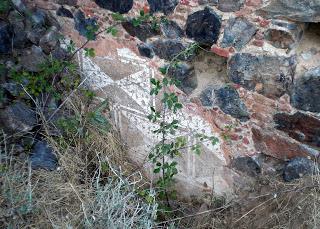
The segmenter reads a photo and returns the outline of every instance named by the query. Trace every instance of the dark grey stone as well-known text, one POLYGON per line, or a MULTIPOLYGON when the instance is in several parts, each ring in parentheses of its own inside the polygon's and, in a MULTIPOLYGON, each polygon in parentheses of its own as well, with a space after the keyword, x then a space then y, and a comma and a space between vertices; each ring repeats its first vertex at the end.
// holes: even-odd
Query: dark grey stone
POLYGON ((26 13, 27 11, 27 9, 25 5, 22 0, 11 0, 11 1, 16 9, 21 13, 26 13))
POLYGON ((259 83, 263 88, 257 92, 271 98, 276 98, 280 97, 287 92, 288 89, 292 84, 293 77, 295 72, 296 62, 296 57, 294 56, 289 57, 277 56, 263 55, 259 54, 243 53, 235 53, 228 62, 228 76, 231 81, 244 87, 250 90, 254 90, 259 83))
POLYGON ((251 157, 246 156, 244 157, 238 157, 233 160, 232 159, 231 165, 237 170, 246 174, 250 176, 256 176, 260 174, 261 172, 261 166, 259 162, 255 159, 251 157))
POLYGON ((39 9, 37 9, 31 14, 30 18, 32 22, 34 27, 44 27, 46 24, 46 14, 43 10, 39 9))
POLYGON ((0 54, 6 54, 11 53, 12 49, 12 40, 13 32, 11 26, 3 21, 0 21, 0 54))
POLYGON ((244 0, 219 0, 218 3, 218 9, 223 12, 232 12, 240 10, 240 9, 243 5, 244 4, 244 0))
POLYGON ((320 100, 319 102, 320 94, 320 67, 316 67, 316 68, 311 69, 306 72, 300 77, 295 81, 291 94, 291 101, 292 105, 298 109, 313 112, 320 112, 320 100))
POLYGON ((304 157, 296 157, 292 159, 286 164, 286 165, 284 169, 283 176, 283 177, 286 182, 289 182, 293 180, 298 179, 306 175, 312 175, 315 169, 315 163, 311 160, 308 159, 304 157))
POLYGON ((186 26, 186 35, 191 38, 193 39, 202 45, 205 45, 210 46, 216 42, 219 36, 221 25, 221 19, 213 10, 208 7, 204 7, 206 8, 203 10, 198 11, 188 16, 186 26))
POLYGON ((249 114, 245 105, 239 96, 238 92, 234 88, 227 86, 217 89, 213 88, 215 87, 210 86, 203 91, 200 96, 200 100, 203 106, 207 106, 211 107, 215 105, 220 107, 221 110, 225 113, 230 115, 235 118, 239 119, 241 121, 246 121, 250 119, 250 114, 249 114))
POLYGON ((150 8, 151 13, 158 12, 162 12, 167 15, 168 14, 172 13, 177 5, 179 1, 177 0, 148 0, 148 1, 150 8))
POLYGON ((25 69, 32 72, 38 72, 39 70, 39 66, 47 60, 47 56, 43 53, 41 48, 37 46, 34 45, 29 49, 24 50, 23 54, 20 58, 20 63, 24 69, 25 69))
POLYGON ((127 32, 132 36, 139 38, 140 40, 145 42, 146 40, 147 39, 156 36, 160 34, 159 31, 155 30, 150 23, 146 22, 142 22, 140 25, 136 26, 133 25, 132 21, 126 21, 128 22, 123 22, 122 25, 127 32))
POLYGON ((191 94, 194 89, 198 86, 197 80, 194 69, 193 67, 186 63, 181 62, 174 66, 170 67, 168 70, 168 76, 175 79, 179 81, 178 88, 182 90, 183 92, 187 94, 191 94))
POLYGON ((51 53, 53 58, 57 59, 58 60, 65 60, 69 57, 69 53, 64 49, 59 46, 57 46, 51 53))
POLYGON ((214 100, 215 96, 214 94, 215 88, 211 86, 208 87, 204 90, 201 92, 200 96, 200 100, 203 106, 210 107, 211 107, 215 105, 215 101, 214 100))
POLYGON ((28 31, 27 32, 27 39, 32 43, 36 45, 38 45, 41 38, 46 33, 46 29, 43 27, 34 27, 36 28, 32 28, 28 31))
POLYGON ((76 6, 77 5, 77 1, 79 0, 58 0, 57 3, 63 5, 76 6))
POLYGON ((29 108, 28 106, 21 102, 16 103, 6 107, 4 110, 0 110, 0 120, 1 126, 5 131, 10 133, 15 132, 20 132, 29 131, 33 129, 33 128, 37 123, 36 113, 29 108))
POLYGON ((141 56, 144 56, 149 58, 153 58, 154 56, 154 52, 151 46, 151 45, 144 43, 140 43, 142 44, 138 44, 138 49, 141 56))
POLYGON ((20 15, 17 11, 14 10, 9 13, 8 19, 13 30, 13 38, 12 36, 13 47, 16 48, 20 49, 25 47, 26 46, 27 46, 28 41, 24 23, 24 17, 20 15))
POLYGON ((42 36, 39 42, 39 45, 46 54, 50 54, 53 49, 57 46, 59 45, 59 35, 58 31, 56 27, 53 27, 49 28, 44 36, 42 36))
POLYGON ((224 34, 223 39, 221 45, 223 48, 232 46, 239 50, 247 44, 252 38, 256 32, 257 30, 256 26, 248 21, 248 20, 242 17, 237 17, 239 18, 230 18, 226 27, 224 31, 224 34))
POLYGON ((305 22, 320 22, 320 0, 298 0, 300 1, 294 0, 272 0, 269 4, 257 12, 261 15, 268 18, 284 18, 289 19, 294 21, 305 22))
POLYGON ((73 15, 71 11, 67 9, 62 6, 56 11, 56 15, 63 17, 73 18, 73 15))
POLYGON ((177 57, 178 60, 188 60, 192 59, 193 55, 188 56, 182 55, 178 57, 176 56, 188 48, 188 44, 185 43, 180 40, 174 39, 157 39, 151 43, 153 49, 156 55, 163 59, 167 60, 171 60, 176 57, 177 57))
POLYGON ((21 95, 23 92, 23 88, 21 86, 16 83, 10 82, 6 82, 8 83, 3 83, 2 86, 5 90, 9 92, 12 96, 17 97, 21 96, 21 95))
POLYGON ((133 6, 133 0, 95 0, 95 3, 99 6, 108 10, 115 12, 121 13, 121 14, 129 12, 132 8, 133 6))
POLYGON ((43 141, 38 141, 34 146, 32 150, 30 158, 31 166, 32 169, 43 169, 51 171, 56 169, 58 164, 56 155, 54 153, 53 149, 49 146, 47 142, 43 141))
POLYGON ((219 89, 215 91, 216 101, 217 99, 217 104, 221 109, 224 113, 228 114, 235 118, 239 119, 241 121, 246 121, 250 119, 250 116, 245 105, 241 99, 240 98, 238 92, 234 88, 227 86, 219 89))
POLYGON ((165 21, 160 24, 160 29, 163 35, 167 38, 173 39, 177 39, 183 37, 185 35, 184 32, 184 31, 176 22, 172 21, 165 21))
POLYGON ((93 28, 97 26, 97 22, 95 18, 87 18, 86 20, 84 13, 80 10, 79 10, 75 13, 74 18, 75 24, 75 28, 79 33, 81 35, 86 37, 88 33, 89 32, 88 27, 93 27, 93 28))

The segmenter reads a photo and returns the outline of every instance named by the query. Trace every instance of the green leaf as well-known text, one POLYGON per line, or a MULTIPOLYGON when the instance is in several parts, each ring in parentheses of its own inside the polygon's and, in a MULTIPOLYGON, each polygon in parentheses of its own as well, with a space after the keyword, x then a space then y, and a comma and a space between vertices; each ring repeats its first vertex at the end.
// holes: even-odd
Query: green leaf
POLYGON ((178 164, 175 160, 174 162, 172 162, 170 166, 176 166, 178 164))
POLYGON ((155 78, 151 78, 150 81, 153 85, 157 85, 157 80, 155 78))
POLYGON ((125 21, 125 18, 122 14, 118 13, 114 13, 110 16, 112 16, 113 20, 118 21, 125 21))
POLYGON ((95 50, 92 48, 86 48, 84 49, 85 51, 85 56, 88 57, 95 57, 95 50))
POLYGON ((194 153, 198 155, 202 154, 201 153, 201 146, 198 144, 195 145, 191 147, 193 148, 191 148, 194 153))
POLYGON ((106 31, 106 32, 111 34, 112 36, 116 36, 118 32, 117 28, 116 28, 113 26, 109 27, 106 31))
POLYGON ((168 79, 166 78, 164 78, 162 82, 163 84, 163 85, 167 86, 169 83, 168 79))
POLYGON ((140 26, 141 22, 141 20, 139 19, 134 18, 132 21, 133 26, 136 27, 140 26))
POLYGON ((153 172, 156 174, 160 172, 161 168, 156 168, 156 170, 155 168, 153 172))
POLYGON ((146 13, 142 10, 140 10, 140 16, 144 16, 145 14, 146 13))
POLYGON ((161 73, 161 74, 165 75, 167 72, 167 67, 165 66, 161 67, 160 66, 159 70, 161 73))

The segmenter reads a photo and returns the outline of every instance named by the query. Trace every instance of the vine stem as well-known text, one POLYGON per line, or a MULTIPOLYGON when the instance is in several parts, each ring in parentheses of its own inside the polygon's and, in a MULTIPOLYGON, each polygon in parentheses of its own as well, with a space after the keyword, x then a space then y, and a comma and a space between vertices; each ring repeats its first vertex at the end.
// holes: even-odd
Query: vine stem
MULTIPOLYGON (((165 161, 165 157, 166 156, 162 155, 162 180, 164 184, 165 182, 165 171, 164 167, 165 161)), ((170 209, 171 206, 170 205, 169 198, 167 190, 167 189, 164 185, 164 191, 166 199, 167 205, 170 209)), ((163 114, 163 122, 164 124, 166 120, 166 116, 167 112, 166 113, 167 108, 165 104, 164 103, 163 114)), ((162 147, 164 146, 166 138, 165 134, 165 130, 163 130, 162 133, 162 147)), ((164 93, 166 90, 166 86, 164 86, 164 93)))

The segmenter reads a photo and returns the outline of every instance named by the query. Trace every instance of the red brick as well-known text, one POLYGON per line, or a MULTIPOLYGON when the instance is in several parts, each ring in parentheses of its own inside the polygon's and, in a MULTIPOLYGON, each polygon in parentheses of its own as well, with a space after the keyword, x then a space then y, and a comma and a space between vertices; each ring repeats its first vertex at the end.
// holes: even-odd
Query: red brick
POLYGON ((220 56, 228 58, 230 54, 229 48, 225 49, 217 46, 215 45, 214 44, 211 48, 211 51, 220 56))
POLYGON ((148 5, 147 4, 143 6, 143 10, 145 14, 148 14, 150 11, 150 9, 148 5))
POLYGON ((247 137, 244 137, 243 139, 243 143, 247 145, 249 145, 250 142, 247 137))
POLYGON ((260 26, 262 27, 266 27, 270 24, 270 20, 262 19, 259 21, 260 26))

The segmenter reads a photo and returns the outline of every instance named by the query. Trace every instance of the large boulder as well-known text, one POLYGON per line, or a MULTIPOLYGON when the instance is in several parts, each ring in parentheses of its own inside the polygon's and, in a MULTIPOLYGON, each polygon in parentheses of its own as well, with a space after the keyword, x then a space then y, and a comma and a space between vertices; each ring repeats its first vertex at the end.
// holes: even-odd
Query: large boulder
POLYGON ((250 116, 245 105, 241 99, 240 98, 238 92, 233 88, 228 86, 218 89, 215 93, 215 94, 217 101, 218 106, 220 107, 223 112, 230 115, 235 118, 239 119, 241 121, 247 121, 250 117, 250 116))
POLYGON ((53 49, 55 49, 55 47, 59 45, 59 35, 58 31, 56 27, 53 27, 49 28, 45 35, 42 37, 41 38, 39 42, 39 45, 46 54, 50 54, 53 49))
POLYGON ((320 22, 320 0, 298 0, 300 1, 294 0, 272 0, 268 5, 262 8, 259 12, 262 15, 268 18, 284 18, 296 21, 303 22, 320 22))
POLYGON ((257 29, 254 24, 251 23, 246 19, 242 17, 237 17, 239 18, 230 18, 224 32, 223 41, 222 39, 221 47, 225 48, 226 47, 232 46, 239 50, 249 42, 255 33, 256 33, 257 29))
POLYGON ((21 49, 26 47, 28 42, 26 30, 25 26, 24 17, 21 17, 21 16, 18 12, 14 10, 9 13, 8 19, 12 28, 14 34, 12 39, 13 47, 15 48, 19 48, 21 49))
POLYGON ((231 81, 242 86, 247 89, 251 90, 255 90, 260 93, 270 98, 276 98, 280 97, 287 92, 288 88, 292 85, 292 82, 295 70, 296 64, 296 60, 295 56, 287 57, 266 55, 247 53, 236 53, 228 62, 228 76, 231 81))
POLYGON ((161 58, 167 60, 171 61, 172 59, 177 57, 177 59, 182 60, 188 60, 192 58, 194 54, 190 54, 190 56, 181 54, 184 51, 188 48, 188 44, 178 39, 158 39, 154 41, 151 44, 156 55, 161 58))
POLYGON ((208 7, 207 7, 203 10, 201 10, 194 13, 188 16, 186 26, 186 32, 187 36, 193 39, 202 45, 205 45, 210 46, 216 42, 218 38, 220 33, 221 23, 221 19, 213 10, 208 7))
POLYGON ((168 38, 172 39, 176 39, 180 38, 184 36, 184 31, 176 22, 168 20, 169 21, 165 21, 160 24, 160 29, 163 35, 168 38))
POLYGON ((306 72, 300 77, 295 81, 291 94, 291 101, 292 105, 298 109, 307 111, 316 112, 320 112, 320 104, 319 100, 320 96, 320 67, 316 67, 316 68, 311 69, 306 72))
POLYGON ((47 58, 40 47, 34 45, 29 49, 24 50, 23 54, 20 58, 20 63, 25 70, 32 72, 37 72, 40 70, 39 66, 48 60, 47 59, 47 58))
POLYGON ((215 88, 210 86, 203 91, 200 96, 200 100, 201 100, 203 106, 207 106, 211 107, 215 105, 219 107, 225 113, 230 115, 235 118, 239 119, 241 121, 247 121, 250 117, 250 116, 245 105, 241 99, 238 93, 234 88, 227 86, 216 89, 215 88))
POLYGON ((179 90, 180 89, 187 94, 191 94, 193 90, 197 87, 198 83, 197 82, 197 78, 193 67, 186 63, 179 63, 175 66, 173 66, 168 69, 168 74, 170 77, 175 79, 179 81, 180 83, 178 86, 179 90))
POLYGON ((132 8, 133 6, 133 0, 95 0, 95 3, 99 6, 108 10, 115 12, 121 13, 121 14, 129 12, 132 8))
POLYGON ((134 25, 132 21, 127 21, 122 23, 123 28, 132 36, 139 38, 141 41, 145 41, 149 38, 153 37, 160 34, 159 31, 155 30, 150 23, 146 22, 142 22, 138 25, 134 25))
POLYGON ((238 157, 232 160, 231 165, 231 166, 237 170, 250 176, 256 176, 260 174, 261 172, 261 166, 259 162, 254 158, 246 156, 242 157, 238 157))
POLYGON ((177 0, 148 0, 149 6, 150 6, 150 10, 152 13, 161 11, 162 12, 166 14, 172 13, 177 5, 179 1, 177 0))
POLYGON ((286 164, 286 165, 284 169, 283 176, 284 180, 288 182, 293 180, 298 179, 306 175, 312 175, 315 169, 315 163, 312 161, 304 157, 297 157, 292 159, 286 164))
POLYGON ((4 110, 0 110, 0 120, 1 126, 4 130, 5 131, 10 133, 17 132, 23 132, 32 130, 33 128, 37 123, 36 113, 28 107, 28 106, 21 102, 18 102, 14 104, 6 107, 4 110))
POLYGON ((140 43, 142 44, 138 44, 138 50, 141 56, 143 56, 149 58, 153 58, 154 56, 154 52, 150 44, 144 43, 140 43))
POLYGON ((11 52, 11 46, 12 38, 13 32, 12 34, 12 29, 9 24, 3 21, 0 21, 0 54, 7 54, 11 52))
POLYGON ((38 141, 34 146, 32 150, 30 158, 31 166, 32 169, 43 169, 51 171, 56 169, 57 167, 57 158, 53 150, 48 144, 47 142, 43 141, 38 141))

